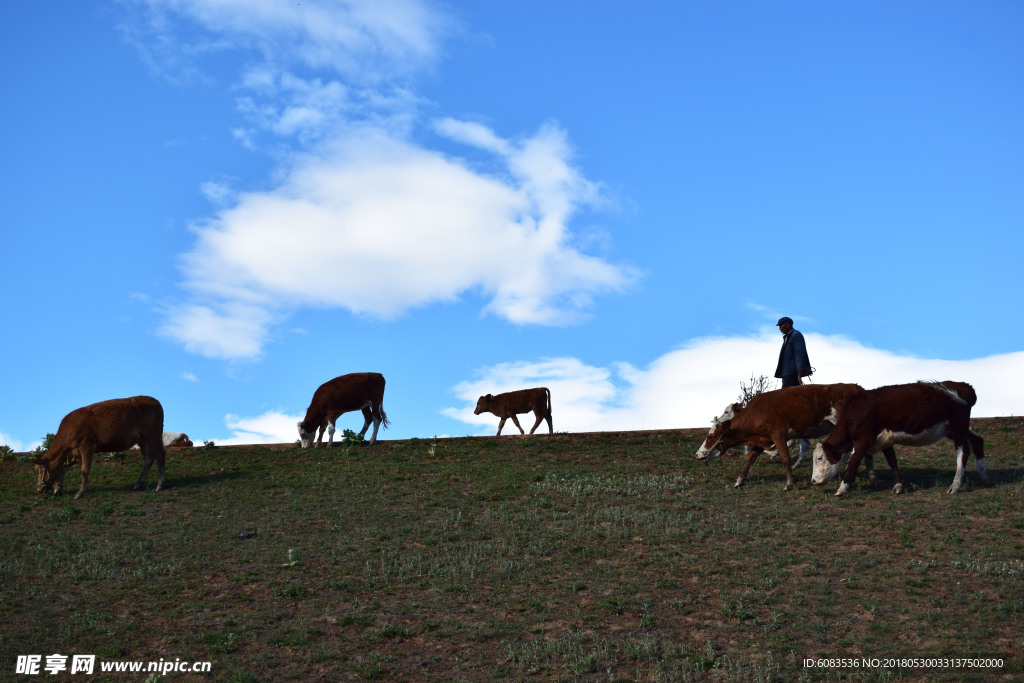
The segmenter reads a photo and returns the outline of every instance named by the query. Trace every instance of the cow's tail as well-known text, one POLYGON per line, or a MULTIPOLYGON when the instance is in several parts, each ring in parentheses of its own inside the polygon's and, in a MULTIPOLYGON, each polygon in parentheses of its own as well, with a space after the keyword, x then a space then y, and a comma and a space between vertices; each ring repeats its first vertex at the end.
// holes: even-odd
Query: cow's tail
POLYGON ((545 391, 547 407, 547 412, 549 416, 552 414, 551 393, 549 389, 545 387, 545 391))
POLYGON ((378 405, 381 418, 381 425, 385 430, 390 426, 390 422, 385 412, 382 403, 378 405))

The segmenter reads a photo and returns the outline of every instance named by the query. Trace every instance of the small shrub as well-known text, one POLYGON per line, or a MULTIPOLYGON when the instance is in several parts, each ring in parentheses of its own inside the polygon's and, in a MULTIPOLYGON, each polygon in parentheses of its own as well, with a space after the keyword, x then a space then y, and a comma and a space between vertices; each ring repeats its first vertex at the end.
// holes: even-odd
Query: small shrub
POLYGON ((740 386, 741 392, 737 399, 743 406, 747 405, 751 399, 760 394, 774 389, 774 380, 764 375, 756 377, 756 379, 752 374, 749 384, 745 382, 741 382, 740 386))
POLYGON ((10 461, 15 459, 14 451, 9 445, 0 446, 0 461, 10 461))
POLYGON ((365 436, 357 433, 350 429, 343 429, 343 436, 341 442, 343 446, 355 446, 362 445, 365 440, 365 436))

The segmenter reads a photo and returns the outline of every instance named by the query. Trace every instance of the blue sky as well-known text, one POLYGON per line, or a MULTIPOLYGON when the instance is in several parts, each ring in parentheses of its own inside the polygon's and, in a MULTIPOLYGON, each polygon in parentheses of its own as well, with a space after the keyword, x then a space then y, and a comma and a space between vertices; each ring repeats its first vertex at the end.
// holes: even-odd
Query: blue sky
MULTIPOLYGON (((385 406, 393 425, 381 438, 494 433, 497 418, 471 415, 477 395, 528 386, 550 386, 556 431, 705 427, 752 375, 773 374, 781 337, 773 323, 788 314, 806 336, 817 382, 859 382, 867 387, 932 378, 968 380, 979 392, 976 416, 1024 413, 1020 260, 1024 245, 1024 6, 1016 2, 710 3, 532 2, 281 2, 265 0, 121 0, 91 3, 4 3, 0 9, 2 73, 0 242, 3 333, 0 337, 0 442, 29 449, 76 407, 110 398, 149 393, 164 404, 166 429, 217 442, 290 441, 317 385, 342 373, 374 370, 387 376, 385 406)), ((358 428, 362 420, 350 414, 338 428, 358 428)))

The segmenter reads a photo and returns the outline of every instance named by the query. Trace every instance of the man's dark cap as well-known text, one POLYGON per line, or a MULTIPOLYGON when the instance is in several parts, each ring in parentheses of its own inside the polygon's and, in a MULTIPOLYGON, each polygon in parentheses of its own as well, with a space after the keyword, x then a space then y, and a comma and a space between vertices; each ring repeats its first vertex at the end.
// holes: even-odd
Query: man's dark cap
POLYGON ((778 321, 776 326, 780 326, 785 323, 793 324, 793 320, 790 318, 785 316, 781 318, 778 321))

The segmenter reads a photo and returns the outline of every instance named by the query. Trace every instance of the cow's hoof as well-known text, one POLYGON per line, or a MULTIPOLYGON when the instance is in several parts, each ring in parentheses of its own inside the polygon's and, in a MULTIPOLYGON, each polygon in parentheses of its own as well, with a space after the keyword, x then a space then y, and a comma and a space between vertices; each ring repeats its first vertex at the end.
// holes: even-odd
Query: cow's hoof
POLYGON ((741 487, 744 482, 744 478, 740 477, 739 479, 738 477, 734 484, 734 488, 738 488, 741 487))
POLYGON ((959 486, 955 485, 951 485, 947 492, 947 493, 951 494, 959 492, 960 488, 959 486))
POLYGON ((904 493, 904 487, 902 483, 898 483, 894 485, 892 492, 897 495, 904 493))
POLYGON ((850 489, 850 486, 844 482, 838 488, 835 494, 836 497, 841 497, 847 494, 850 489))
POLYGON ((868 481, 873 485, 877 483, 877 476, 874 470, 869 470, 867 474, 868 481))
POLYGON ((788 482, 784 485, 783 489, 784 491, 788 491, 792 489, 793 486, 792 482, 788 482))

